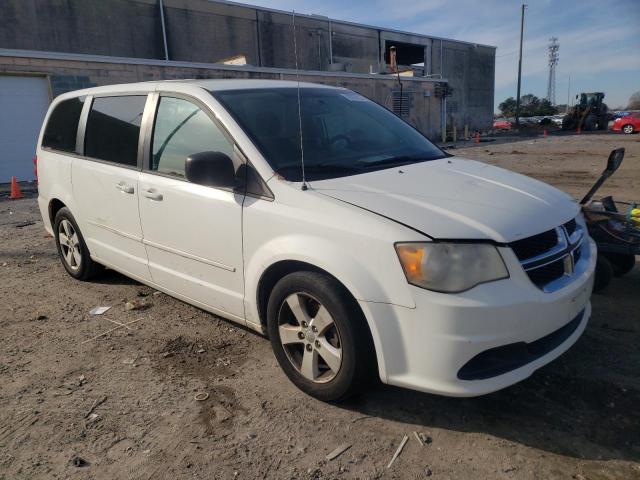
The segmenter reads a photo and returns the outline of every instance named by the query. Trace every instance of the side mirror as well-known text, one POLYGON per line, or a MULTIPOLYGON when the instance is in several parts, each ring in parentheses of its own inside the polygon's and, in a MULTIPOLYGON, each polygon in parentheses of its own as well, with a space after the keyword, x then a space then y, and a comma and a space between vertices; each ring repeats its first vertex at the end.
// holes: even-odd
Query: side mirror
POLYGON ((625 152, 625 148, 620 148, 613 150, 610 154, 608 158, 606 171, 611 175, 618 169, 623 160, 625 152))
POLYGON ((236 178, 235 167, 231 158, 222 152, 206 151, 193 154, 187 157, 185 161, 185 175, 188 180, 193 183, 205 186, 218 187, 234 188, 236 184, 236 178))

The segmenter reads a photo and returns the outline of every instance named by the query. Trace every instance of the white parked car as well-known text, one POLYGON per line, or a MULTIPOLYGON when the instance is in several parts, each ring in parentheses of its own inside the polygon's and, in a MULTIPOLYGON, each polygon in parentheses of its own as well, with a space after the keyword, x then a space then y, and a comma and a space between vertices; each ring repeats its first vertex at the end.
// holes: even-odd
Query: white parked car
POLYGON ((340 400, 359 390, 376 374, 384 383, 451 396, 476 396, 497 390, 524 379, 568 349, 582 333, 588 321, 596 253, 575 200, 542 182, 485 164, 448 155, 390 111, 347 89, 291 82, 252 80, 202 80, 143 83, 93 88, 61 95, 50 105, 38 145, 39 205, 48 232, 54 235, 63 266, 71 276, 84 281, 107 267, 184 301, 268 335, 281 368, 301 390, 326 401, 340 400))

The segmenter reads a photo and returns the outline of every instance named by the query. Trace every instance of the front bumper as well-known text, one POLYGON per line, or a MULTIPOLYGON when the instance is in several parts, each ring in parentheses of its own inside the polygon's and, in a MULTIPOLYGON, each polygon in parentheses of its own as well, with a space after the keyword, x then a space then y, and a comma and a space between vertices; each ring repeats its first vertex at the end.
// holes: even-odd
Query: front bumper
POLYGON ((511 278, 481 285, 461 294, 443 294, 410 286, 417 307, 408 308, 382 303, 360 302, 371 325, 377 352, 381 378, 383 382, 412 389, 451 396, 477 396, 504 388, 528 377, 537 369, 555 359, 573 345, 585 329, 591 310, 589 299, 593 285, 596 257, 596 245, 590 240, 583 245, 583 254, 579 271, 565 287, 550 293, 544 292, 533 285, 509 248, 500 249, 509 269, 511 278), (516 360, 504 369, 504 362, 492 371, 470 361, 487 351, 495 352, 502 351, 497 360, 516 360), (522 350, 514 356, 504 355, 504 347, 518 344, 522 350), (468 375, 469 370, 461 370, 470 363, 475 367, 475 375, 468 375), (522 345, 531 356, 523 359, 522 345))

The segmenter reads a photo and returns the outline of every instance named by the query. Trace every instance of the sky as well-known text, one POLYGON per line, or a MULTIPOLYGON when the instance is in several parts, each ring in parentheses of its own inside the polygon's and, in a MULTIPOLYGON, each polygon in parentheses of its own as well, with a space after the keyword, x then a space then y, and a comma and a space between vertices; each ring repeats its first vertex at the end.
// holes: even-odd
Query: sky
MULTIPOLYGON (((546 97, 548 72, 547 47, 551 36, 559 38, 559 62, 556 68, 556 104, 566 104, 570 75, 572 98, 581 91, 605 91, 605 102, 610 108, 625 107, 631 94, 640 90, 640 0, 528 0, 525 15, 522 78, 522 94, 531 93, 540 97, 546 97)), ((509 0, 291 0, 251 0, 244 3, 305 14, 317 14, 348 21, 489 45, 496 46, 496 68, 495 107, 509 96, 516 96, 521 1, 509 0)))

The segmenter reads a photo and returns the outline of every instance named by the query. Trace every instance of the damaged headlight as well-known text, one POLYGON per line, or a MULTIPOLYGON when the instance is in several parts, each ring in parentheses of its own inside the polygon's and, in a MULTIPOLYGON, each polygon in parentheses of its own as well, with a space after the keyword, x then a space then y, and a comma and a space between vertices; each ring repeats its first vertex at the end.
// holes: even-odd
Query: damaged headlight
POLYGON ((508 278, 508 272, 503 260, 495 246, 488 243, 466 243, 427 242, 423 243, 397 243, 395 247, 407 279, 409 283, 422 288, 439 292, 452 293, 464 291, 482 283, 508 278))

